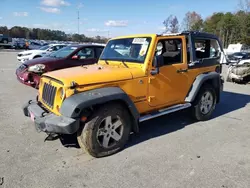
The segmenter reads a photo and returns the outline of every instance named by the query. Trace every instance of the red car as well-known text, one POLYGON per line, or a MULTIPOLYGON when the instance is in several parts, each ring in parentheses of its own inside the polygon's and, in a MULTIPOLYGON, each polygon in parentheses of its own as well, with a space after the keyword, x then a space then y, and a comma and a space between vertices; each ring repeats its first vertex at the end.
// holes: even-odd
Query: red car
POLYGON ((77 66, 83 65, 87 65, 97 63, 98 59, 104 48, 104 45, 83 44, 85 45, 70 45, 63 48, 45 57, 38 58, 27 61, 17 68, 16 72, 17 80, 24 84, 32 87, 38 89, 40 77, 43 73, 61 69, 77 66))

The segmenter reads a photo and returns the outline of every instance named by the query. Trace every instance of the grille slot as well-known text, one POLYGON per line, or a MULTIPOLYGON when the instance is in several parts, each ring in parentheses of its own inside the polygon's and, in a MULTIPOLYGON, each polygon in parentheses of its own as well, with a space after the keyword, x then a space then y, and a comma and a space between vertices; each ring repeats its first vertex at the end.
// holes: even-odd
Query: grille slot
POLYGON ((57 91, 56 87, 53 86, 47 83, 45 83, 43 89, 42 98, 44 103, 50 107, 51 108, 53 108, 54 104, 55 94, 56 96, 56 89, 57 91))

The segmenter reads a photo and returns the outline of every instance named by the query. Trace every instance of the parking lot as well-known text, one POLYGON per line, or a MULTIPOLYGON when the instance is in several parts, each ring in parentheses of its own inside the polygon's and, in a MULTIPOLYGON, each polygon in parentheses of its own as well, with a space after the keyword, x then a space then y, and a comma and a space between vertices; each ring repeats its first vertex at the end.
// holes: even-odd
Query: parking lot
POLYGON ((117 154, 109 157, 97 159, 90 157, 81 150, 73 145, 69 147, 64 147, 59 140, 51 142, 44 142, 46 135, 42 133, 37 133, 31 121, 22 114, 22 105, 30 99, 36 97, 36 90, 21 84, 16 80, 15 69, 20 65, 16 59, 16 52, 0 52, 0 140, 0 187, 13 188, 45 187, 62 188, 66 187, 117 188, 153 187, 208 188, 250 188, 250 85, 239 85, 231 83, 225 83, 221 101, 216 110, 212 119, 206 122, 193 122, 186 111, 180 112, 146 122, 140 125, 140 134, 131 136, 129 143, 125 149, 117 154))

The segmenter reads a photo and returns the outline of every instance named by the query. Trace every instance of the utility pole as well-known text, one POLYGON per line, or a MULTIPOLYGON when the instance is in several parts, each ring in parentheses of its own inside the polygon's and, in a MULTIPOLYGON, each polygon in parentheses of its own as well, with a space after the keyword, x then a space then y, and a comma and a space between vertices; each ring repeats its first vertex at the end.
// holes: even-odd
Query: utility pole
POLYGON ((78 35, 79 33, 79 9, 78 12, 78 17, 77 15, 78 23, 78 35))

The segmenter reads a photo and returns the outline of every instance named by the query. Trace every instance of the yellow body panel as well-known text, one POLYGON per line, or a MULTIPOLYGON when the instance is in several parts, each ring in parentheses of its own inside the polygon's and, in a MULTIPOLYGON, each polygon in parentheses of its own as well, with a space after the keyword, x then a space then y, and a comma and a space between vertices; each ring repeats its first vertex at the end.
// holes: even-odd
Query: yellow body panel
POLYGON ((183 103, 186 96, 195 78, 200 74, 206 72, 210 72, 215 70, 215 66, 205 68, 191 69, 187 72, 183 73, 177 73, 177 70, 183 69, 187 69, 187 55, 185 37, 183 36, 171 36, 159 37, 155 34, 149 34, 145 35, 135 35, 113 38, 115 39, 137 37, 150 37, 152 38, 147 55, 145 59, 144 63, 139 63, 115 61, 110 61, 106 62, 100 59, 96 65, 82 66, 59 70, 44 74, 45 77, 42 76, 39 91, 39 101, 41 101, 47 109, 60 116, 59 110, 63 101, 60 97, 59 88, 64 88, 67 98, 74 94, 74 90, 69 88, 73 80, 77 85, 77 93, 83 92, 89 90, 99 88, 114 86, 121 88, 131 99, 135 104, 140 114, 143 114, 158 109, 176 104, 183 103), (156 46, 158 40, 167 38, 180 38, 183 43, 183 61, 177 64, 161 67, 159 74, 153 76, 149 73, 153 69, 152 64, 156 46), (57 91, 53 108, 50 108, 42 101, 43 83, 48 82, 51 80, 53 86, 57 87, 57 91), (58 82, 52 80, 58 80, 58 82))

